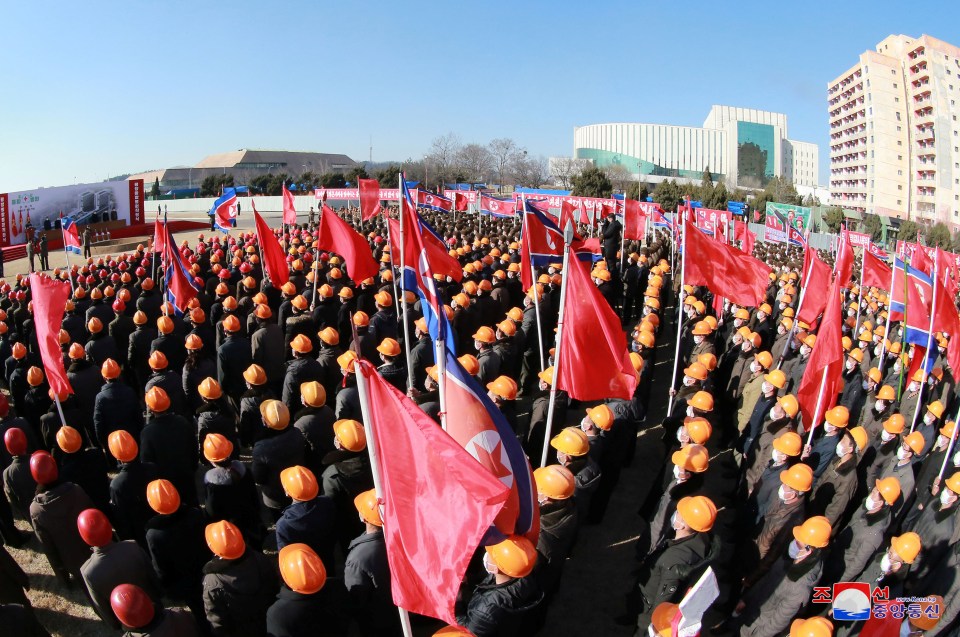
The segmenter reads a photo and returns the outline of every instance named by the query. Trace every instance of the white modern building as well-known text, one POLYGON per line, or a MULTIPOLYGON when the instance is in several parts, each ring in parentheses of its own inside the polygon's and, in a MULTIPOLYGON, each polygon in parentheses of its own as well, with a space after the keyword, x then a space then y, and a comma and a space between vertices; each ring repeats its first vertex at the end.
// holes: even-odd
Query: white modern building
POLYGON ((960 222, 960 48, 926 35, 916 38, 903 35, 890 35, 876 46, 876 51, 862 52, 857 63, 826 85, 831 140, 830 155, 830 178, 831 204, 884 216, 930 222, 942 221, 958 228, 960 222))
POLYGON ((699 181, 708 169, 714 180, 723 179, 728 187, 761 188, 773 177, 784 176, 798 186, 816 187, 818 175, 818 148, 816 144, 788 139, 787 115, 737 107, 714 105, 701 128, 656 124, 630 123, 595 124, 576 127, 574 131, 574 157, 591 160, 600 168, 618 163, 645 181, 654 183, 668 179, 699 181))

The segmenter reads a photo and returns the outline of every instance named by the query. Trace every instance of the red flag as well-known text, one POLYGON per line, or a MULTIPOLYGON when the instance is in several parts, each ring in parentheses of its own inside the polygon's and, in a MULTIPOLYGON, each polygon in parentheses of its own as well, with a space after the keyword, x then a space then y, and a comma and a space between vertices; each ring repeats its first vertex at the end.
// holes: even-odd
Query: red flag
POLYGON ((938 298, 948 298, 952 304, 955 301, 958 289, 957 269, 956 260, 952 254, 942 250, 938 245, 936 254, 940 279, 948 296, 938 298))
POLYGON ((471 556, 507 499, 509 491, 506 486, 429 418, 421 409, 383 379, 368 362, 358 361, 358 372, 366 379, 369 409, 364 415, 366 423, 377 423, 369 429, 376 450, 383 491, 379 496, 383 503, 383 527, 391 576, 393 601, 399 607, 456 625, 454 604, 471 556))
POLYGON ((377 275, 379 268, 373 258, 369 245, 364 237, 358 233, 337 215, 335 211, 323 204, 320 218, 317 244, 318 248, 339 254, 343 257, 350 277, 354 282, 359 282, 377 275))
POLYGON ((625 338, 619 318, 602 296, 590 279, 587 265, 581 263, 571 249, 564 302, 564 322, 559 349, 557 387, 567 391, 572 398, 585 401, 613 398, 631 399, 636 387, 637 377, 629 357, 625 338))
POLYGON ((468 210, 469 204, 469 200, 467 196, 463 193, 459 192, 455 192, 453 196, 454 202, 454 210, 458 212, 464 212, 468 210))
POLYGON ((165 224, 161 222, 158 216, 155 220, 154 229, 153 252, 164 253, 165 251, 165 236, 166 238, 165 224))
POLYGON ((558 227, 562 230, 566 227, 568 220, 575 229, 577 221, 574 213, 583 207, 577 202, 563 200, 561 203, 561 209, 558 227))
POLYGON ((283 204, 283 224, 292 225, 296 224, 296 214, 294 197, 284 182, 282 186, 283 204))
MULTIPOLYGON (((429 260, 433 273, 451 277, 458 282, 462 279, 463 271, 459 262, 449 255, 448 251, 429 233, 420 232, 420 236, 423 246, 429 260)), ((390 230, 391 254, 395 260, 394 265, 400 267, 400 228, 399 221, 392 218, 388 220, 390 230)), ((419 262, 419 256, 415 250, 412 242, 406 241, 404 259, 404 265, 410 265, 419 262)), ((418 228, 409 226, 412 225, 405 220, 404 233, 418 232, 418 228)), ((419 215, 411 215, 414 220, 419 221, 419 215)))
POLYGON ((716 296, 722 296, 739 305, 747 307, 758 306, 764 297, 769 280, 770 268, 756 258, 741 252, 736 248, 712 240, 699 230, 687 219, 685 223, 685 243, 683 250, 685 260, 684 283, 696 286, 701 285, 708 287, 716 296))
POLYGON ((949 337, 947 352, 947 360, 951 369, 956 370, 960 369, 960 319, 954 297, 948 290, 942 277, 937 276, 939 280, 935 281, 936 288, 935 292, 937 305, 933 319, 933 330, 948 333, 949 337))
POLYGON ((926 250, 925 246, 918 243, 914 245, 914 248, 910 260, 910 265, 928 275, 932 275, 933 271, 933 263, 929 255, 926 250))
POLYGON ((818 331, 815 345, 806 365, 797 395, 806 429, 817 426, 825 413, 836 404, 837 397, 843 386, 843 362, 841 298, 842 283, 837 279, 830 288, 822 323, 818 331), (823 397, 818 409, 817 401, 823 388, 823 397))
POLYGON ((66 393, 70 394, 74 393, 65 371, 62 352, 59 341, 59 335, 65 304, 70 295, 70 285, 66 282, 58 281, 37 273, 32 273, 30 279, 34 322, 37 339, 45 374, 51 389, 58 394, 66 393))
POLYGON ((624 239, 635 240, 639 240, 643 239, 646 233, 646 218, 643 214, 639 201, 625 200, 624 205, 624 239))
POLYGON ((278 240, 267 224, 256 210, 255 205, 251 199, 251 204, 255 220, 256 230, 263 260, 263 266, 273 285, 278 288, 289 280, 289 271, 287 266, 283 249, 278 240))
POLYGON ((362 220, 366 221, 377 215, 380 210, 380 185, 378 180, 374 179, 358 179, 361 216, 362 220))
POLYGON ((890 286, 892 272, 890 267, 882 261, 869 250, 862 251, 863 265, 863 280, 861 283, 863 286, 874 287, 885 290, 890 286))
POLYGON ((838 248, 834 271, 841 284, 845 285, 851 278, 854 257, 847 230, 845 228, 841 230, 840 243, 838 248))
POLYGON ((805 291, 802 304, 797 314, 797 319, 812 325, 827 305, 829 290, 831 286, 831 274, 829 266, 818 258, 814 249, 806 249, 801 284, 805 291))
POLYGON ((741 241, 741 249, 745 254, 752 255, 756 240, 756 236, 753 232, 749 230, 749 226, 746 222, 734 221, 734 241, 741 241))

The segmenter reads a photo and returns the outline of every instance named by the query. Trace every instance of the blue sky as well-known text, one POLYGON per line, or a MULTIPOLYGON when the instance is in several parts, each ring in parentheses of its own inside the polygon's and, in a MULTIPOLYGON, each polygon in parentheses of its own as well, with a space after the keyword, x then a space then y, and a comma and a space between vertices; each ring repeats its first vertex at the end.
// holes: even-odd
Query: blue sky
POLYGON ((467 142, 510 136, 535 155, 570 155, 575 125, 620 121, 700 125, 713 103, 786 112, 790 138, 819 143, 822 182, 827 171, 826 83, 857 62, 857 55, 892 33, 929 34, 960 46, 960 2, 935 2, 905 10, 903 2, 710 2, 478 2, 225 2, 172 0, 167 2, 4 3, 0 62, 0 192, 102 179, 113 174, 195 163, 206 155, 245 147, 343 152, 358 160, 367 159, 372 135, 374 161, 422 156, 434 137, 453 131, 467 142))

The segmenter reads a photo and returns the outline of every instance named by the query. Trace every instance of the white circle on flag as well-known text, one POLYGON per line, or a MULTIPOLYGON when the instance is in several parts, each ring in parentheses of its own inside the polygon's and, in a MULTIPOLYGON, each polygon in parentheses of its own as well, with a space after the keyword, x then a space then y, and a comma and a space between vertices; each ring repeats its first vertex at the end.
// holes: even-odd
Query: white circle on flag
POLYGON ((467 451, 484 465, 486 460, 493 464, 492 470, 502 483, 509 488, 513 487, 514 479, 509 458, 501 438, 496 431, 484 430, 475 435, 465 446, 467 451))

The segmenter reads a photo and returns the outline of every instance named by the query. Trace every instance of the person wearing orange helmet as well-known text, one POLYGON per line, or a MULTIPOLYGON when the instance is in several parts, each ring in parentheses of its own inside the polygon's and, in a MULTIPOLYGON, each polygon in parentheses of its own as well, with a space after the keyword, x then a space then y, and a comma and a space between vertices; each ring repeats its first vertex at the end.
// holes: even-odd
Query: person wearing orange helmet
MULTIPOLYGON (((336 525, 338 513, 332 499, 321 492, 321 487, 317 475, 305 466, 296 465, 285 469, 280 473, 280 481, 283 489, 293 502, 283 510, 282 515, 276 524, 276 542, 279 550, 288 545, 302 543, 311 547, 322 558, 333 564, 335 548, 337 542, 336 525)), ((350 517, 350 529, 356 529, 355 518, 350 517)))
POLYGON ((359 624, 361 634, 367 637, 401 635, 399 617, 392 601, 390 569, 387 560, 387 553, 382 526, 381 511, 375 491, 372 489, 361 493, 354 498, 354 506, 364 526, 364 532, 350 542, 344 566, 344 585, 354 605, 354 614, 359 624))
POLYGON ((170 314, 162 316, 157 320, 158 335, 151 344, 150 354, 158 351, 163 353, 167 360, 168 368, 174 370, 179 373, 183 366, 186 358, 185 340, 187 331, 183 319, 170 310, 170 314))
POLYGON ((305 454, 306 444, 300 431, 291 425, 290 411, 284 403, 274 399, 263 401, 260 407, 262 426, 253 447, 252 473, 259 487, 263 502, 275 520, 280 517, 283 509, 290 504, 290 499, 285 493, 281 484, 281 471, 290 466, 302 464, 305 454))
POLYGON ((190 609, 200 626, 209 626, 203 606, 202 591, 203 568, 211 554, 205 542, 204 533, 207 521, 199 508, 182 503, 179 490, 168 480, 160 479, 148 483, 146 491, 146 500, 155 514, 146 524, 146 545, 165 596, 190 609))
POLYGON ((149 392, 152 387, 161 387, 169 399, 171 404, 170 408, 174 413, 187 414, 187 399, 183 388, 182 363, 180 367, 173 367, 163 351, 154 349, 151 353, 148 363, 152 371, 145 385, 145 392, 149 392))
MULTIPOLYGON (((133 383, 139 397, 143 397, 143 388, 151 372, 148 362, 151 351, 151 346, 158 333, 156 326, 156 321, 150 321, 146 313, 138 310, 133 316, 135 329, 128 339, 126 354, 127 367, 132 371, 133 383)), ((118 364, 122 361, 117 359, 118 364)))
POLYGON ((258 497, 250 468, 238 459, 234 440, 220 433, 206 433, 202 440, 202 455, 211 468, 206 471, 203 476, 202 501, 207 517, 213 520, 228 520, 240 528, 245 537, 258 541, 265 536, 266 530, 260 516, 258 497))
POLYGON ((715 555, 715 549, 711 547, 711 531, 716 520, 717 508, 708 497, 701 495, 681 497, 676 503, 676 508, 670 517, 668 535, 672 531, 672 539, 668 539, 641 563, 637 578, 636 595, 631 598, 632 606, 629 611, 635 611, 636 624, 641 635, 650 624, 654 609, 663 602, 679 602, 688 588, 700 575, 702 568, 709 556, 715 555))
POLYGON ((381 363, 377 368, 378 373, 399 391, 406 393, 408 381, 408 375, 402 347, 398 341, 389 337, 384 339, 377 345, 377 350, 381 363))
POLYGON ((526 537, 513 535, 499 543, 484 547, 483 564, 487 577, 475 587, 465 604, 461 602, 457 607, 457 623, 475 635, 499 635, 502 628, 522 622, 535 606, 542 603, 543 594, 536 577, 530 576, 539 558, 536 548, 526 537))
POLYGON ((367 443, 365 429, 359 421, 348 419, 338 419, 333 426, 335 451, 331 452, 325 459, 327 465, 320 477, 323 493, 332 499, 337 510, 336 523, 337 538, 342 548, 347 547, 352 539, 358 535, 362 527, 355 515, 354 499, 361 493, 374 487, 369 457, 366 447, 367 443))
POLYGON ((118 430, 125 430, 135 437, 139 437, 143 424, 143 414, 137 392, 122 380, 122 369, 117 361, 108 360, 98 367, 104 382, 94 401, 93 427, 97 445, 102 449, 108 449, 108 439, 111 433, 118 430))
POLYGON ((132 584, 140 587, 156 603, 161 603, 162 593, 148 554, 133 540, 113 541, 113 530, 107 516, 99 509, 87 509, 78 516, 76 523, 82 539, 90 546, 92 552, 81 568, 82 581, 95 612, 105 623, 118 630, 122 627, 110 605, 110 596, 115 587, 121 584, 132 584))
POLYGON ((829 559, 825 563, 824 573, 822 582, 826 585, 844 581, 855 581, 884 542, 892 520, 891 508, 900 496, 900 485, 896 478, 890 477, 878 481, 862 503, 854 509, 850 521, 840 531, 835 534, 829 559))
POLYGON ((198 502, 194 477, 198 466, 198 446, 195 426, 183 416, 171 411, 171 401, 162 388, 155 386, 144 395, 149 417, 140 435, 140 457, 145 462, 154 463, 179 491, 179 496, 185 504, 194 505, 198 502))
POLYGON ((477 378, 482 385, 486 385, 501 375, 502 361, 499 352, 495 349, 496 337, 494 329, 485 325, 478 328, 473 335, 473 345, 477 353, 477 358, 480 368, 477 378))
POLYGON ((318 332, 320 346, 318 355, 316 359, 320 366, 321 374, 317 379, 325 389, 328 400, 332 405, 343 378, 337 359, 343 352, 341 345, 341 334, 350 334, 348 323, 346 332, 342 332, 331 326, 327 326, 318 332))
POLYGON ((741 454, 745 454, 758 434, 763 420, 775 402, 777 393, 781 387, 785 385, 785 379, 780 371, 773 369, 774 361, 769 351, 762 351, 754 355, 754 361, 750 368, 751 373, 748 380, 742 387, 736 404, 737 410, 735 421, 741 436, 739 448, 741 454))
POLYGON ((817 480, 826 472, 833 460, 837 458, 836 448, 845 430, 850 426, 849 411, 846 406, 838 405, 826 410, 822 421, 817 427, 817 431, 820 435, 815 435, 813 443, 805 446, 803 457, 811 466, 814 470, 814 475, 817 480))
POLYGON ((107 475, 109 468, 102 451, 88 442, 83 433, 71 426, 58 426, 53 433, 54 441, 52 453, 58 464, 61 479, 74 483, 81 487, 94 503, 97 508, 104 511, 109 510, 109 481, 107 475))
POLYGON ((216 353, 217 369, 216 379, 219 383, 223 391, 235 404, 239 404, 241 397, 246 389, 243 373, 252 363, 252 352, 250 339, 244 333, 239 320, 236 316, 231 314, 224 318, 218 326, 218 330, 222 329, 223 339, 218 338, 219 345, 216 353))
POLYGON ((289 343, 289 348, 292 353, 293 360, 287 365, 285 374, 283 378, 281 399, 292 415, 302 407, 300 393, 301 384, 320 378, 323 371, 320 364, 317 360, 313 340, 306 334, 301 333, 296 335, 289 343))
POLYGON ((851 431, 844 429, 838 437, 835 447, 835 458, 831 460, 828 469, 817 479, 808 508, 812 514, 825 516, 833 526, 838 523, 853 498, 858 486, 857 466, 860 457, 854 437, 851 431))
MULTIPOLYGON (((109 334, 106 327, 109 322, 105 323, 98 317, 94 316, 87 321, 87 330, 89 335, 84 346, 88 357, 97 365, 102 364, 106 359, 110 358, 116 360, 120 360, 120 354, 118 348, 117 343, 109 334)), ((107 311, 111 311, 110 305, 104 305, 107 311)))
POLYGON ((266 634, 266 615, 280 588, 280 579, 272 557, 268 557, 252 546, 248 546, 240 529, 229 521, 223 520, 208 524, 205 529, 205 541, 213 557, 204 567, 202 584, 204 609, 212 634, 216 637, 252 637, 266 634))
POLYGON ((905 428, 899 437, 895 456, 887 460, 885 465, 881 467, 878 474, 879 478, 894 477, 900 482, 902 496, 893 507, 893 514, 895 519, 900 515, 908 501, 912 501, 916 486, 914 468, 914 458, 920 455, 925 443, 923 436, 918 430, 908 434, 909 429, 905 428))
POLYGON ((732 622, 741 635, 781 635, 787 630, 791 622, 806 604, 820 578, 827 548, 830 542, 831 526, 824 517, 815 516, 806 519, 802 524, 793 527, 789 544, 773 559, 768 571, 759 578, 748 578, 746 588, 735 608, 732 622))
POLYGON ((413 321, 412 330, 415 340, 410 352, 409 365, 413 374, 413 388, 418 392, 425 392, 425 382, 428 377, 426 369, 434 363, 434 346, 429 334, 426 318, 421 316, 413 321))

